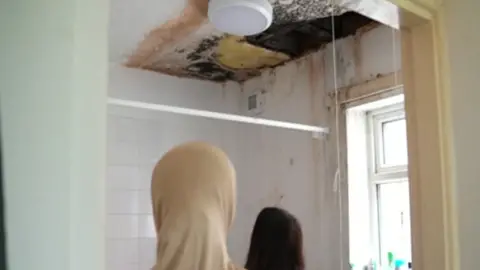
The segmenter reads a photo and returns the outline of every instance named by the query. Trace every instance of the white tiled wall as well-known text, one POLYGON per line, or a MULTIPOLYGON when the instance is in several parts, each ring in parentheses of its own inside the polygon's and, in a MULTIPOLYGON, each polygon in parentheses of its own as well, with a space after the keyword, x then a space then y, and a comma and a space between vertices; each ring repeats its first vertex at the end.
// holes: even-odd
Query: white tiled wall
POLYGON ((207 119, 195 119, 190 117, 170 115, 168 121, 163 121, 163 113, 150 113, 150 116, 141 116, 130 109, 121 109, 122 113, 111 109, 108 119, 109 142, 108 147, 107 206, 108 215, 107 220, 107 238, 108 270, 149 270, 154 260, 155 242, 155 234, 150 199, 150 177, 154 165, 163 154, 171 148, 183 142, 197 140, 208 141, 230 151, 228 154, 233 157, 232 148, 224 145, 229 140, 221 136, 235 137, 234 129, 229 132, 223 131, 228 123, 220 124, 216 127, 207 119), (123 116, 129 114, 134 116, 123 116))
MULTIPOLYGON (((157 112, 152 112, 109 106, 108 129, 107 208, 107 270, 148 270, 153 266, 155 255, 155 234, 150 199, 150 179, 153 166, 164 153, 174 146, 186 141, 199 140, 209 141, 228 151, 230 156, 234 156, 235 138, 236 134, 234 124, 228 123, 219 123, 212 120, 202 119, 157 112)), ((191 107, 210 110, 236 110, 240 91, 236 88, 229 94, 224 94, 221 85, 181 79, 117 67, 111 68, 110 96, 119 98, 191 107)))
POLYGON ((138 134, 138 120, 110 114, 108 118, 108 157, 107 180, 107 262, 107 269, 130 270, 150 269, 154 256, 155 236, 153 230, 146 224, 151 217, 151 209, 149 199, 149 178, 151 166, 140 157, 138 134))

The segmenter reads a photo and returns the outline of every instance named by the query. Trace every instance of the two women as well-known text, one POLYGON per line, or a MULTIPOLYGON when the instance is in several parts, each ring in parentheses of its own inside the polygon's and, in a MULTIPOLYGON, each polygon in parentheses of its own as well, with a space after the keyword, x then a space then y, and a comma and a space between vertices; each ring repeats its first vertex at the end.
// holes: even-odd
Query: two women
MULTIPOLYGON (((233 270, 241 268, 232 264, 227 251, 227 235, 234 218, 236 205, 236 180, 235 171, 227 156, 220 149, 204 143, 188 143, 173 149, 163 156, 154 169, 152 180, 152 202, 157 238, 157 261, 152 270, 233 270)), ((303 256, 301 250, 301 234, 300 227, 295 218, 282 210, 266 209, 259 216, 252 235, 252 244, 247 265, 248 270, 303 270, 303 256), (274 241, 270 245, 263 243, 265 241, 274 241), (279 255, 282 259, 271 257, 279 255)))

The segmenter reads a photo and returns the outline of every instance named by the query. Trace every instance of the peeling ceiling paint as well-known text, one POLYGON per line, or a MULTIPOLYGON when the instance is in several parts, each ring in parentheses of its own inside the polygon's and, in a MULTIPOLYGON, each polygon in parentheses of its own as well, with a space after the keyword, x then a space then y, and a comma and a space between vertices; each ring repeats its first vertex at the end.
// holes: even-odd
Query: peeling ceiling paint
POLYGON ((245 69, 261 69, 267 67, 276 66, 289 60, 291 58, 287 54, 263 48, 249 43, 245 38, 236 36, 227 35, 218 41, 215 56, 215 60, 226 67, 234 70, 245 69))
MULTIPOLYGON (((341 38, 353 34, 360 28, 372 23, 371 20, 340 5, 330 5, 331 0, 271 0, 274 8, 274 20, 272 26, 263 33, 254 36, 242 37, 227 35, 214 29, 206 17, 207 6, 208 0, 189 0, 180 15, 176 16, 150 31, 143 40, 139 40, 138 47, 133 51, 125 64, 130 67, 145 69, 177 76, 209 80, 218 82, 233 81, 243 82, 248 79, 259 75, 262 69, 274 67, 315 51, 333 40, 332 16, 334 16, 336 38, 341 38)), ((357 0, 342 0, 346 1, 359 1, 357 0)))

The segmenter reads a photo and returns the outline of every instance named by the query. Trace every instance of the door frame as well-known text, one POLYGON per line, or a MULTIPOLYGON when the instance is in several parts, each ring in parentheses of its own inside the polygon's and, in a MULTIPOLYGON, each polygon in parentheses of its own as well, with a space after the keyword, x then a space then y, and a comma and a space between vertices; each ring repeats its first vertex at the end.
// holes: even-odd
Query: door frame
POLYGON ((402 73, 404 86, 409 158, 409 173, 411 204, 413 270, 448 270, 459 269, 457 217, 453 185, 454 181, 454 164, 452 156, 452 129, 450 101, 451 91, 449 81, 449 72, 447 63, 444 16, 444 8, 440 1, 430 0, 389 0, 400 8, 400 17, 402 48, 402 73))

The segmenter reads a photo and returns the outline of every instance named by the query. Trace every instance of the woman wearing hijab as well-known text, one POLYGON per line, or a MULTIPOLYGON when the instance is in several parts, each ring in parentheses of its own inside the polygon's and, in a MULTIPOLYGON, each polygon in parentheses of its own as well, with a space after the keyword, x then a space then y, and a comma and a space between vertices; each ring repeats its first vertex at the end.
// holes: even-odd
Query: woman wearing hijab
POLYGON ((275 207, 267 207, 260 212, 256 220, 253 230, 245 268, 249 270, 304 270, 303 239, 301 226, 297 219, 291 214, 285 210, 275 207))
POLYGON ((188 143, 170 150, 157 164, 152 175, 152 202, 157 238, 157 260, 153 270, 228 270, 239 269, 231 263, 227 251, 227 233, 234 219, 236 203, 236 180, 235 171, 229 159, 222 150, 204 143, 188 143))

